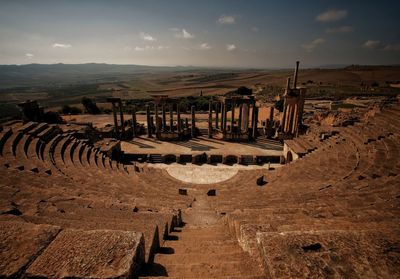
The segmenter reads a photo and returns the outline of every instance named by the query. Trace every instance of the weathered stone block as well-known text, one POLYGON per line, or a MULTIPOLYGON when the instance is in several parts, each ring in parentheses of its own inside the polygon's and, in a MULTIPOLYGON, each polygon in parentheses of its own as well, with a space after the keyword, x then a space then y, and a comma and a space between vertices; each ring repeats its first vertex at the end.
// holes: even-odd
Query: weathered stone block
POLYGON ((37 257, 40 253, 56 236, 61 229, 58 227, 47 225, 38 225, 22 222, 4 222, 0 222, 0 237, 1 241, 0 248, 0 278, 18 277, 23 271, 26 266, 37 257))
POLYGON ((37 259, 33 263, 27 270, 27 277, 58 278, 130 278, 136 276, 144 261, 144 243, 143 234, 129 231, 97 230, 90 231, 76 230, 63 230, 57 237, 37 259))

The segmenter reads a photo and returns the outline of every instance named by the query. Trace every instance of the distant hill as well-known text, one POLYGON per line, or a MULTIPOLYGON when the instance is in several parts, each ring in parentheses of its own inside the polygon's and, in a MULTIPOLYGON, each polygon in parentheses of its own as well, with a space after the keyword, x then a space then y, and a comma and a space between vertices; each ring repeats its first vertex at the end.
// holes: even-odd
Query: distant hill
POLYGON ((135 74, 168 71, 176 71, 184 67, 160 67, 137 65, 119 65, 107 64, 89 63, 87 64, 38 64, 16 65, 0 65, 0 84, 1 88, 10 87, 39 86, 56 84, 61 83, 77 83, 82 82, 86 83, 104 81, 110 81, 117 80, 123 76, 135 74))
MULTIPOLYGON (((38 64, 16 65, 0 65, 0 89, 11 88, 42 87, 56 87, 69 85, 118 82, 148 74, 155 73, 180 72, 193 72, 198 71, 203 73, 230 72, 236 72, 251 71, 253 72, 264 71, 260 69, 228 68, 210 68, 190 66, 178 66, 174 67, 158 66, 104 64, 98 63, 76 64, 63 64, 38 64)), ((349 66, 343 65, 322 65, 314 68, 324 70, 332 69, 350 71, 379 70, 399 70, 400 66, 373 66, 353 65, 349 66)), ((274 69, 263 69, 265 71, 284 70, 276 68, 274 69)), ((283 69, 286 71, 292 71, 292 69, 283 69)))

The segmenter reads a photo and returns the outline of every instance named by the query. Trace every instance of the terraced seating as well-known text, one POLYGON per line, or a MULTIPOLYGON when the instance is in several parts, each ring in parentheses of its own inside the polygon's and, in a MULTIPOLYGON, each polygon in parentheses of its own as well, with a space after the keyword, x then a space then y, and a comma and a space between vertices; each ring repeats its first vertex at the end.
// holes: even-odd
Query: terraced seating
POLYGON ((0 132, 1 177, 0 192, 0 232, 6 252, 0 251, 0 276, 17 277, 94 277, 99 278, 134 277, 140 275, 144 277, 160 276, 165 277, 284 278, 327 277, 376 278, 399 278, 400 209, 399 204, 400 144, 400 106, 396 104, 352 126, 334 128, 336 133, 322 140, 315 136, 319 131, 294 140, 293 145, 305 154, 301 158, 274 170, 257 169, 241 170, 229 180, 211 185, 188 184, 171 177, 165 170, 153 168, 148 165, 125 165, 110 158, 86 141, 75 138, 72 132, 62 132, 54 126, 31 123, 11 123, 0 132), (262 175, 266 183, 258 186, 256 180, 262 175), (11 261, 18 254, 18 260, 11 261))
MULTIPOLYGON (((12 222, 16 226, 27 226, 31 228, 56 228, 63 236, 62 240, 52 240, 51 245, 47 242, 39 249, 45 251, 41 257, 36 253, 29 257, 30 269, 26 270, 26 263, 19 265, 10 273, 1 273, 19 276, 49 276, 56 271, 42 268, 42 264, 49 260, 46 253, 58 253, 63 260, 73 265, 75 261, 63 253, 66 243, 72 243, 76 232, 84 231, 94 241, 103 235, 126 235, 132 235, 133 243, 138 243, 133 249, 138 266, 133 270, 131 264, 126 266, 126 271, 137 273, 137 269, 145 260, 151 262, 162 243, 163 238, 168 237, 171 230, 182 223, 179 208, 188 206, 192 201, 191 196, 179 197, 177 188, 165 191, 142 181, 133 170, 130 174, 124 165, 110 159, 87 143, 76 139, 71 134, 62 134, 57 127, 45 124, 29 123, 25 125, 18 123, 2 131, 1 138, 2 147, 0 175, 4 178, 1 183, 0 213, 0 223, 12 222), (144 241, 137 241, 132 232, 138 235, 142 232, 144 241)), ((71 276, 83 276, 88 270, 69 270, 71 276)), ((17 239, 20 228, 10 232, 10 239, 17 239)), ((104 253, 109 246, 99 247, 98 253, 104 253)), ((4 253, 0 255, 2 262, 8 255, 4 253)), ((85 261, 85 253, 93 253, 83 251, 81 260, 85 261)), ((97 258, 97 265, 105 259, 97 258)), ((8 272, 4 266, 0 272, 8 272)), ((111 272, 108 276, 120 275, 111 272)), ((121 238, 116 239, 118 246, 121 238)), ((12 248, 17 250, 19 246, 12 248)))
POLYGON ((337 276, 342 277, 351 274, 355 276, 366 275, 387 278, 400 275, 396 265, 400 255, 399 251, 387 253, 374 251, 370 258, 370 244, 375 245, 379 251, 393 251, 400 241, 398 226, 400 209, 398 205, 399 193, 398 177, 400 163, 398 159, 400 126, 385 124, 390 119, 385 110, 368 121, 367 126, 362 123, 354 126, 339 128, 339 134, 329 138, 321 143, 317 150, 290 164, 266 175, 267 184, 263 187, 245 184, 218 189, 219 201, 212 203, 216 211, 228 213, 228 223, 232 234, 236 236, 242 248, 264 261, 264 267, 268 276, 272 278, 290 277, 303 278, 312 274, 318 277, 337 276), (360 253, 356 256, 345 249, 356 247, 360 253), (333 257, 345 262, 339 267, 333 257), (366 257, 369 264, 360 272, 366 257), (321 265, 323 254, 328 256, 324 259, 321 265), (368 268, 376 265, 380 268, 368 268))

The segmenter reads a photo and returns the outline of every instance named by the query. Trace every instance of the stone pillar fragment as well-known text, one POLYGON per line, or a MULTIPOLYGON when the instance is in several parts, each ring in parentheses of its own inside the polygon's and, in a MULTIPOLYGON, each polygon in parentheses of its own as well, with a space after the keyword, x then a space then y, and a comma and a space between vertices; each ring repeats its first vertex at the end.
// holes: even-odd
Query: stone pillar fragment
POLYGON ((166 105, 162 104, 162 131, 165 132, 166 128, 166 115, 165 106, 166 105))
POLYGON ((124 119, 122 107, 122 103, 120 100, 119 104, 120 118, 121 128, 122 134, 125 130, 124 123, 124 119))
POLYGON ((296 89, 297 85, 298 70, 299 66, 299 61, 296 61, 296 66, 294 74, 293 87, 293 89, 296 89))
POLYGON ((133 137, 135 137, 136 128, 137 126, 136 112, 136 108, 134 105, 132 108, 132 129, 133 137))
POLYGON ((270 108, 270 113, 269 118, 272 123, 274 119, 274 108, 272 105, 270 108))
POLYGON ((211 138, 212 138, 212 101, 210 101, 209 104, 209 109, 208 124, 208 137, 211 138))
POLYGON ((244 103, 246 104, 243 104, 243 109, 242 107, 243 112, 243 116, 242 125, 244 132, 246 133, 248 132, 249 122, 249 118, 250 108, 248 103, 244 103))
POLYGON ((238 129, 239 133, 241 133, 242 125, 243 109, 243 104, 240 104, 239 109, 239 114, 238 125, 238 129))
POLYGON ((194 138, 196 134, 195 131, 195 106, 191 106, 191 137, 194 138))
POLYGON ((181 132, 182 129, 181 124, 180 109, 179 102, 177 105, 177 127, 178 133, 182 133, 181 132))
POLYGON ((219 103, 216 103, 215 108, 215 118, 216 116, 215 121, 215 128, 218 129, 219 127, 219 110, 218 112, 219 108, 219 103))
POLYGON ((226 102, 224 102, 223 107, 223 125, 222 130, 224 134, 226 133, 227 117, 227 106, 226 102))
POLYGON ((146 105, 147 121, 147 133, 148 137, 152 137, 152 131, 151 133, 152 125, 152 124, 150 112, 150 106, 148 105, 146 105))
POLYGON ((115 133, 118 139, 119 135, 119 130, 117 117, 117 113, 115 104, 113 101, 112 105, 113 117, 114 121, 114 125, 115 133))
POLYGON ((155 110, 155 126, 156 126, 155 128, 156 138, 159 138, 160 136, 160 126, 158 112, 158 105, 156 102, 154 106, 155 110))
POLYGON ((173 104, 170 104, 169 106, 170 122, 170 132, 173 132, 173 104))
POLYGON ((233 98, 231 104, 232 109, 231 114, 231 126, 230 133, 232 134, 234 130, 235 116, 235 101, 233 98))
POLYGON ((252 138, 255 140, 257 137, 257 133, 258 117, 258 109, 255 105, 254 103, 253 110, 253 119, 252 134, 252 138))

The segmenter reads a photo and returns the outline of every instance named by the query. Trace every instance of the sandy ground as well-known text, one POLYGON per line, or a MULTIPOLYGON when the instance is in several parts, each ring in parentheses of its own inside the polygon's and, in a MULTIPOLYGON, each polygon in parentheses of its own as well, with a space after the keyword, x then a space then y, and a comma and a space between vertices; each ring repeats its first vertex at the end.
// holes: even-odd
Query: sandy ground
MULTIPOLYGON (((261 166, 255 165, 245 166, 237 164, 229 166, 223 164, 211 165, 203 164, 205 165, 197 165, 191 164, 183 165, 175 163, 173 164, 157 164, 151 165, 151 167, 165 169, 169 175, 181 181, 189 183, 200 184, 212 184, 220 182, 225 181, 235 176, 238 172, 240 170, 265 169, 268 172, 268 165, 261 166)), ((271 164, 270 167, 275 168, 281 167, 281 164, 271 164)))

